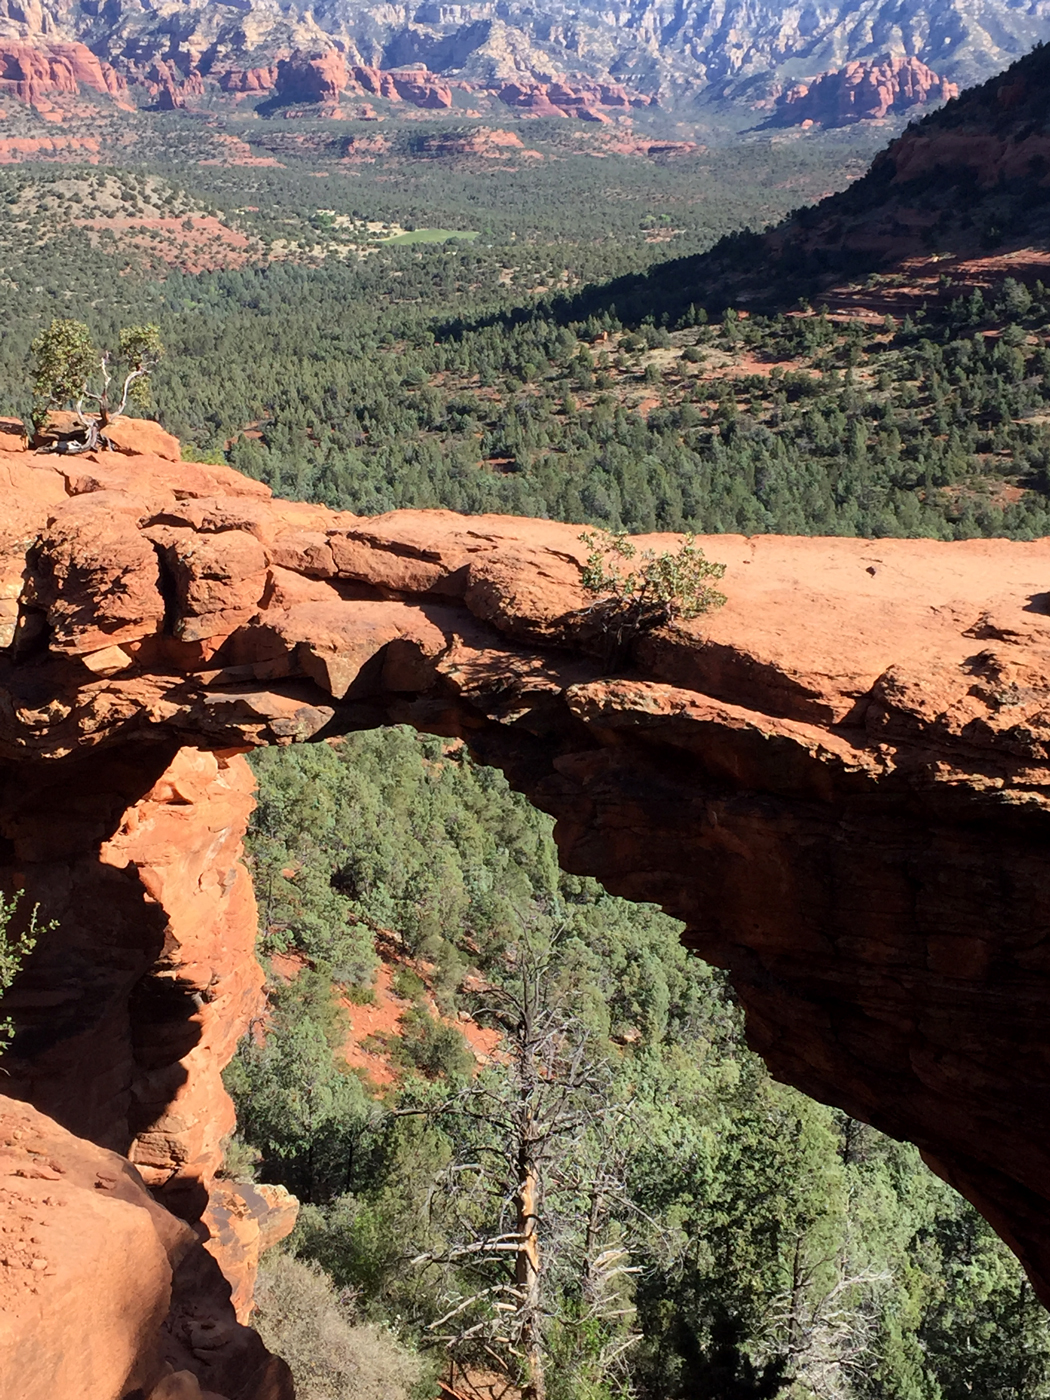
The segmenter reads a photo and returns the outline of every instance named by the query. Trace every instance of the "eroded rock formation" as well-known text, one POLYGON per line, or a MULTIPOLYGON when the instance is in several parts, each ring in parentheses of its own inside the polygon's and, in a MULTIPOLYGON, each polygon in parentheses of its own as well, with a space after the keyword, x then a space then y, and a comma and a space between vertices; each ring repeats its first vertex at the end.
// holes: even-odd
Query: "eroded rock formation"
POLYGON ((921 106, 947 101, 959 95, 959 88, 936 73, 915 57, 893 57, 873 62, 852 61, 842 69, 823 74, 807 83, 795 84, 777 100, 777 124, 788 125, 813 124, 840 126, 863 120, 876 120, 921 106))
POLYGON ((264 72, 288 54, 339 50, 354 62, 387 67, 420 62, 441 73, 488 88, 510 82, 543 83, 584 64, 590 80, 611 83, 635 79, 649 93, 661 91, 668 102, 704 95, 748 101, 795 82, 799 73, 839 69, 852 60, 870 61, 883 54, 913 54, 956 83, 974 82, 998 71, 1050 31, 1050 2, 1043 0, 1008 5, 999 0, 831 0, 816 6, 805 0, 687 0, 673 9, 650 0, 613 8, 596 0, 547 0, 542 7, 482 0, 464 4, 381 5, 315 4, 308 0, 237 0, 232 5, 199 0, 25 0, 0 0, 0 28, 12 37, 78 40, 109 60, 133 83, 156 61, 171 62, 181 73, 264 72))
POLYGON ((499 88, 498 98, 504 104, 518 109, 533 117, 573 117, 589 121, 608 122, 610 118, 604 109, 624 111, 633 108, 656 105, 655 99, 647 95, 631 95, 619 84, 578 81, 571 83, 566 79, 549 83, 520 81, 508 83, 499 88))
MULTIPOLYGON (((627 897, 657 903, 686 922, 689 943, 730 972, 747 1012, 749 1037, 779 1077, 921 1147, 933 1165, 974 1201, 1018 1252, 1044 1297, 1050 1300, 1050 1129, 1040 1090, 1050 1067, 1044 1024, 1050 997, 1050 892, 1042 861, 1050 815, 1050 543, 711 538, 707 552, 726 563, 727 607, 693 623, 648 633, 612 659, 600 615, 581 589, 579 528, 547 522, 409 511, 369 520, 285 501, 228 469, 129 454, 64 459, 0 450, 1 743, 3 887, 25 889, 60 929, 43 941, 6 1001, 19 1026, 7 1088, 83 1139, 127 1155, 163 1203, 202 1234, 227 1269, 240 1256, 237 1302, 244 1317, 251 1254, 285 1204, 235 1203, 214 1175, 230 1112, 217 1074, 257 1004, 251 895, 238 855, 251 794, 240 750, 395 722, 459 737, 555 818, 562 863, 627 897)), ((224 1327, 237 1328, 230 1302, 214 1303, 224 1327)), ((200 1355, 182 1360, 208 1382, 200 1355)))
POLYGON ((3 1229, 0 1263, 0 1356, 5 1393, 12 1400, 43 1400, 65 1395, 91 1400, 130 1396, 159 1400, 290 1400, 292 1393, 284 1364, 268 1355, 257 1335, 237 1321, 229 1307, 229 1286, 196 1231, 156 1203, 133 1167, 122 1157, 70 1133, 29 1105, 0 1097, 0 1219, 3 1229))
POLYGON ((84 45, 79 43, 45 43, 29 44, 0 40, 0 92, 17 98, 23 102, 46 106, 50 97, 57 94, 77 94, 84 89, 121 100, 126 92, 127 83, 109 63, 102 61, 84 45))
POLYGON ((130 64, 127 77, 81 43, 62 43, 33 34, 27 43, 0 38, 0 93, 37 107, 46 116, 52 109, 55 96, 74 97, 88 91, 110 97, 129 110, 134 110, 128 98, 129 80, 155 107, 166 111, 193 105, 198 100, 221 93, 242 97, 271 95, 291 103, 317 103, 332 106, 343 94, 374 95, 428 109, 445 109, 452 106, 451 88, 439 77, 419 67, 399 72, 351 63, 340 49, 276 54, 270 64, 252 67, 216 67, 203 74, 194 64, 182 68, 173 59, 158 56, 149 61, 130 64))

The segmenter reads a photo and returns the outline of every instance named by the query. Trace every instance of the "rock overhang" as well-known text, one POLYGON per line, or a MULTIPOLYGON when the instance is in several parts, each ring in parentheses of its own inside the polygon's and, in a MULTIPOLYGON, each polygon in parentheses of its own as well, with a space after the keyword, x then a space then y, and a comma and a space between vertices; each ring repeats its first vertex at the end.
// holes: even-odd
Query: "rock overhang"
MULTIPOLYGON (((180 747, 212 752, 223 771, 233 751, 397 722, 460 738, 554 818, 562 863, 629 898, 658 903, 686 924, 686 941, 729 971, 746 1010, 749 1038, 780 1078, 916 1144, 990 1218, 1050 1297, 1050 1119, 1041 1106, 1050 1060, 1042 1025, 1050 1002, 1050 898, 1042 858, 1050 825, 1050 543, 714 536, 700 542, 725 567, 726 607, 688 623, 640 634, 613 667, 580 572, 587 553, 579 525, 409 510, 371 519, 272 498, 267 488, 226 468, 114 453, 63 459, 0 451, 0 624, 0 755, 9 793, 37 791, 43 775, 89 771, 94 802, 121 761, 164 770, 180 747)), ((13 865, 32 863, 41 835, 12 798, 4 832, 13 865)), ((113 798, 114 810, 156 810, 153 768, 142 792, 113 798)), ((98 840, 83 834, 77 860, 97 859, 98 840)), ((652 536, 641 547, 670 548, 675 537, 652 536)), ((202 822, 209 802, 203 788, 194 799, 202 822)))

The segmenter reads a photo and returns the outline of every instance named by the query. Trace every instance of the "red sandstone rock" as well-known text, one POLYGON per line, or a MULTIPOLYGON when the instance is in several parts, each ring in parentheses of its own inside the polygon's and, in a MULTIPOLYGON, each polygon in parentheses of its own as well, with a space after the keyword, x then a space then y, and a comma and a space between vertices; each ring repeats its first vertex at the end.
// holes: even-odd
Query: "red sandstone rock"
POLYGON ((893 184, 903 184, 922 179, 939 168, 972 170, 983 188, 988 188, 1002 181, 1022 179, 1043 187, 1050 183, 1050 137, 1041 131, 997 134, 990 131, 958 130, 939 131, 934 134, 908 131, 875 160, 876 167, 892 163, 894 170, 893 184))
MULTIPOLYGON (((543 160, 541 152, 526 148, 520 137, 515 133, 499 129, 480 127, 473 131, 466 132, 460 131, 438 132, 420 138, 420 146, 428 155, 446 157, 479 157, 487 159, 506 159, 509 155, 530 160, 543 160)), ((382 138, 367 138, 353 143, 355 150, 368 149, 370 144, 382 138)), ((383 149, 389 144, 384 142, 383 149)))
POLYGON ((98 164, 101 145, 100 139, 92 136, 56 136, 52 137, 13 137, 0 139, 0 164, 20 163, 28 159, 56 159, 60 161, 83 162, 98 164))
POLYGON ((143 71, 136 73, 136 80, 145 86, 158 110, 174 110, 186 107, 190 98, 203 96, 205 90, 203 77, 197 69, 191 69, 186 75, 172 62, 162 59, 156 59, 143 71))
POLYGON ((438 76, 429 74, 425 69, 419 72, 394 73, 390 75, 394 88, 400 98, 422 108, 435 109, 444 109, 452 107, 452 96, 450 88, 438 76))
POLYGON ((214 1184, 203 1220, 210 1233, 204 1247, 214 1256, 232 1287, 232 1301, 238 1322, 248 1323, 253 1308, 254 1288, 261 1254, 291 1233, 297 1217, 300 1202, 282 1187, 266 1184, 219 1181, 214 1184))
MULTIPOLYGON (((93 871, 74 866, 60 895, 50 876, 56 854, 78 844, 82 820, 74 804, 61 815, 25 793, 20 820, 9 797, 4 806, 22 866, 19 879, 38 894, 37 871, 62 923, 37 973, 79 961, 78 941, 109 947, 92 980, 66 1000, 56 1022, 52 996, 42 1005, 50 1026, 80 1019, 79 1037, 37 1057, 27 1079, 25 1060, 8 1055, 10 1093, 31 1093, 68 1127, 127 1154, 161 1203, 187 1222, 204 1219, 208 1254, 193 1231, 179 1234, 174 1219, 159 1211, 169 1230, 192 1246, 171 1261, 153 1328, 130 1328, 124 1349, 150 1345, 143 1366, 159 1352, 179 1369, 189 1367, 213 1391, 250 1400, 287 1395, 286 1374, 235 1319, 247 1315, 259 1252, 292 1228, 295 1206, 291 1198, 215 1180, 223 1138, 233 1128, 233 1112, 219 1075, 260 1001, 262 977, 253 955, 256 921, 250 881, 240 860, 241 838, 251 804, 252 776, 241 758, 183 749, 163 771, 142 771, 129 770, 125 811, 104 817, 99 862, 93 871), (140 943, 127 944, 120 931, 134 927, 143 903, 155 912, 145 923, 138 917, 140 943), (215 1344, 197 1352, 194 1337, 207 1327, 215 1344), (80 995, 89 1015, 73 1010, 80 995)), ((122 1266, 130 1287, 150 1298, 148 1255, 138 1252, 122 1266)), ((28 973, 13 1000, 32 1021, 38 997, 28 973)), ((75 1392, 86 1400, 103 1400, 116 1391, 83 1387, 75 1392)), ((0 1369, 6 1360, 0 1328, 0 1369)))
POLYGON ((547 95, 546 84, 529 84, 514 82, 505 85, 498 93, 498 99, 506 105, 521 109, 534 116, 566 116, 565 110, 553 104, 547 95))
POLYGON ((153 1202, 137 1173, 115 1154, 78 1139, 28 1105, 0 1097, 0 1211, 4 1224, 4 1266, 0 1268, 0 1363, 7 1393, 19 1400, 52 1400, 56 1395, 117 1396, 141 1386, 148 1393, 162 1376, 161 1329, 170 1307, 173 1271, 184 1255, 198 1244, 192 1231, 153 1202))
MULTIPOLYGON (((360 65, 348 66, 342 53, 333 50, 312 59, 298 54, 277 64, 275 84, 277 95, 286 101, 328 104, 334 116, 339 96, 346 91, 375 95, 394 101, 403 100, 423 108, 446 109, 452 106, 451 90, 442 80, 424 69, 393 73, 360 65)), ((252 91, 246 75, 228 76, 223 85, 237 83, 231 90, 252 91)))
POLYGON ((133 455, 151 455, 177 462, 181 460, 181 446, 177 438, 166 432, 153 420, 116 417, 110 421, 105 430, 106 436, 112 447, 121 452, 133 455))
POLYGON ((241 835, 252 806, 253 779, 243 759, 182 750, 145 795, 123 815, 120 827, 101 848, 101 864, 134 871, 146 894, 166 914, 165 950, 155 978, 177 977, 180 991, 179 1030, 171 1048, 185 1052, 175 1057, 157 1056, 134 1090, 135 1137, 128 1154, 160 1199, 178 1212, 182 1199, 208 1191, 221 1160, 221 1140, 234 1129, 233 1108, 218 1076, 260 1002, 262 978, 253 956, 256 915, 250 881, 241 860, 241 835))
POLYGON ((248 69, 232 69, 222 74, 218 80, 223 91, 246 94, 259 94, 271 91, 276 87, 278 76, 277 65, 266 67, 259 67, 248 69))
POLYGON ((158 606, 158 567, 154 548, 138 531, 140 503, 119 494, 104 491, 77 496, 55 508, 41 539, 41 561, 24 593, 24 608, 14 644, 23 653, 35 643, 35 621, 46 616, 51 648, 71 654, 87 654, 154 633, 163 615, 163 605, 158 606))
POLYGON ((348 85, 349 75, 345 57, 337 50, 330 50, 315 58, 298 54, 277 63, 276 92, 282 99, 295 102, 333 102, 348 85))
POLYGON ((915 57, 892 57, 877 63, 853 61, 840 70, 823 74, 809 82, 793 86, 777 100, 777 119, 782 124, 817 123, 828 126, 838 126, 862 120, 878 119, 922 105, 945 101, 958 96, 958 86, 940 77, 915 57))
POLYGON ((584 105, 593 104, 597 99, 597 90, 570 87, 566 84, 561 82, 554 82, 546 86, 546 95, 549 102, 559 107, 574 108, 584 105))
POLYGON ((611 84, 598 84, 598 101, 601 106, 617 108, 627 108, 633 105, 649 105, 647 99, 635 99, 633 104, 630 96, 621 85, 611 84))
POLYGON ((5 91, 25 102, 32 103, 55 93, 77 94, 82 86, 98 93, 120 98, 126 90, 126 83, 108 63, 101 62, 86 46, 77 43, 57 44, 40 43, 32 45, 0 40, 0 91, 5 91))
POLYGON ((174 629, 178 640, 196 642, 218 635, 227 636, 255 613, 263 597, 266 585, 266 554, 259 542, 248 530, 232 529, 209 535, 160 527, 151 532, 151 540, 160 550, 177 602, 180 618, 174 629))
POLYGON ((361 91, 395 101, 400 100, 400 95, 391 73, 374 68, 356 65, 350 70, 353 81, 361 91))
POLYGON ((562 863, 626 897, 656 903, 687 922, 687 941, 729 972, 747 1013, 748 1036, 780 1077, 918 1146, 986 1214, 1050 1297, 1050 1128, 1038 1089, 1050 1072, 1044 1025, 1050 975, 1042 851, 1050 809, 1050 542, 708 538, 705 549, 727 565, 723 610, 640 638, 612 667, 592 600, 582 591, 579 526, 409 510, 369 520, 279 500, 232 472, 149 457, 41 458, 0 448, 0 577, 17 612, 18 663, 0 657, 0 825, 9 880, 60 919, 61 936, 37 949, 6 1001, 22 1030, 10 1058, 10 1088, 82 1135, 131 1154, 185 1219, 201 1219, 229 1110, 217 1077, 256 995, 250 895, 236 856, 250 798, 231 748, 306 740, 326 729, 399 722, 461 738, 554 817, 562 863))
POLYGON ((499 90, 498 99, 508 105, 518 108, 533 116, 567 116, 593 122, 607 123, 610 119, 601 109, 605 107, 625 109, 632 105, 650 105, 651 98, 631 98, 622 86, 584 81, 571 83, 564 79, 549 84, 522 82, 507 83, 499 90))
POLYGON ((236 1322, 224 1282, 194 1231, 156 1204, 136 1171, 118 1155, 76 1137, 27 1104, 0 1097, 0 1216, 4 1224, 4 1262, 0 1270, 0 1368, 6 1400, 50 1400, 65 1394, 83 1400, 107 1400, 137 1391, 153 1400, 174 1396, 218 1400, 292 1400, 290 1379, 284 1364, 267 1355, 256 1335, 236 1322), (201 1306, 211 1305, 211 1330, 224 1336, 213 1360, 201 1360, 187 1343, 206 1316, 201 1306), (195 1300, 184 1297, 187 1278, 198 1286, 195 1300))

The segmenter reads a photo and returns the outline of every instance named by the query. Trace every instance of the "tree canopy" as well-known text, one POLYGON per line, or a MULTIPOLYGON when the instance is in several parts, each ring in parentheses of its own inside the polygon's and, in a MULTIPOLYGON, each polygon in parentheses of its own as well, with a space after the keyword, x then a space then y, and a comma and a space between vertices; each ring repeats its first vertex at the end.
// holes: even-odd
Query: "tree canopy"
POLYGON ((33 386, 34 422, 40 427, 52 409, 72 409, 83 426, 87 427, 89 405, 103 428, 132 403, 143 409, 149 406, 149 378, 164 354, 159 329, 154 323, 120 329, 116 352, 98 349, 86 324, 75 320, 55 318, 31 345, 36 367, 33 386))

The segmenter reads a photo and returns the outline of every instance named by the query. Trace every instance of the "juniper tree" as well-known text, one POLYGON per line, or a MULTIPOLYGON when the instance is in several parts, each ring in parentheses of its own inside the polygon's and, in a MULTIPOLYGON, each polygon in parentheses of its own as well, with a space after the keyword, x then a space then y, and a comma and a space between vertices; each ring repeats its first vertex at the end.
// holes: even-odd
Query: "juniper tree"
POLYGON ((104 429, 113 418, 123 414, 131 401, 144 409, 149 403, 149 377, 164 354, 159 329, 154 323, 127 327, 120 331, 116 352, 97 347, 86 324, 72 319, 55 318, 31 345, 36 364, 33 391, 35 424, 41 425, 50 410, 71 408, 84 428, 92 424, 88 411, 95 415, 98 426, 104 429))

